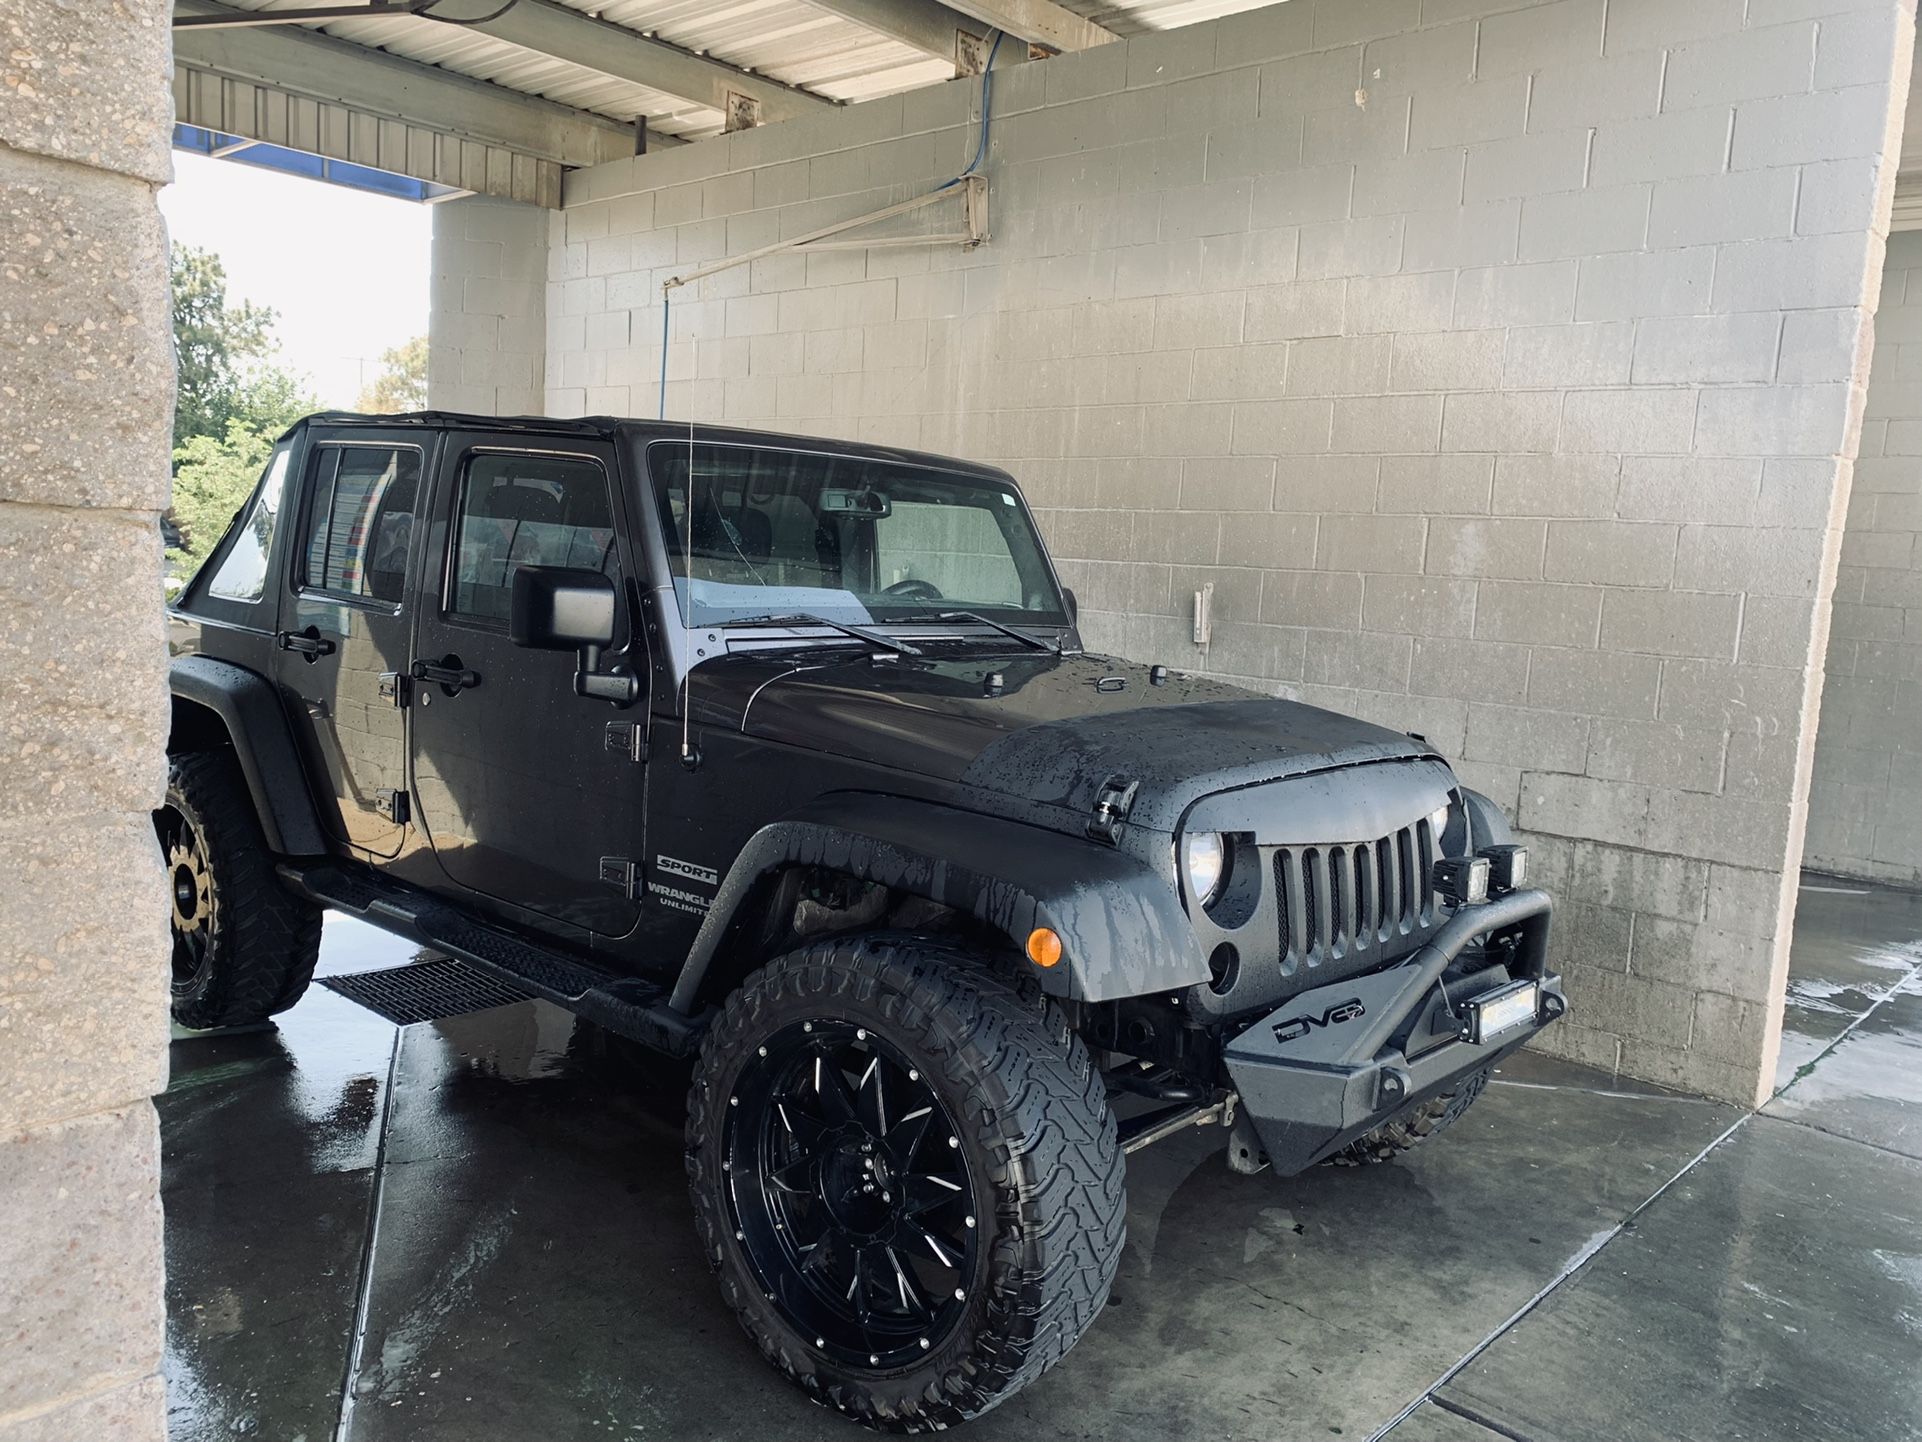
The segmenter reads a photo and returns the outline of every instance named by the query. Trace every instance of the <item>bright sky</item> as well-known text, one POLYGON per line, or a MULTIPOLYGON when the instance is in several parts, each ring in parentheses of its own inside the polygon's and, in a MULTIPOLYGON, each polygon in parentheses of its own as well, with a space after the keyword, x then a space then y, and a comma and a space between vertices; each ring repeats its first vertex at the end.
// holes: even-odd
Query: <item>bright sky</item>
POLYGON ((279 312, 277 332, 285 365, 308 375, 323 405, 351 407, 382 352, 428 330, 431 207, 178 151, 174 152, 175 182, 161 191, 160 204, 174 240, 219 254, 228 275, 230 300, 245 299, 279 312))

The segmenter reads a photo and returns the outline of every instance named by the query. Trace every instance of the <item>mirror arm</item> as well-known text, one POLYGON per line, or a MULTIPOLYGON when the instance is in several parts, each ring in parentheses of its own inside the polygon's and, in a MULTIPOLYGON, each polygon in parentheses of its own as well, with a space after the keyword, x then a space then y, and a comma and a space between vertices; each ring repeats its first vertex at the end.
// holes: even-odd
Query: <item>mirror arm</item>
POLYGON ((618 706, 632 705, 640 696, 639 678, 621 666, 604 674, 600 670, 602 647, 589 642, 579 648, 576 673, 574 677, 575 695, 585 698, 604 700, 618 706))

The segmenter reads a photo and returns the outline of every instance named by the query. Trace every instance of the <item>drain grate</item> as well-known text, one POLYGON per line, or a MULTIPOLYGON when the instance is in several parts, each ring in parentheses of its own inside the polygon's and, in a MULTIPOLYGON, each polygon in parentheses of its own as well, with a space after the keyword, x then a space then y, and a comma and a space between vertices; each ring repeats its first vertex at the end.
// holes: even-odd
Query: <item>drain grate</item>
POLYGON ((440 958, 386 969, 317 978, 323 986, 401 1026, 473 1013, 531 999, 531 994, 455 958, 440 958))

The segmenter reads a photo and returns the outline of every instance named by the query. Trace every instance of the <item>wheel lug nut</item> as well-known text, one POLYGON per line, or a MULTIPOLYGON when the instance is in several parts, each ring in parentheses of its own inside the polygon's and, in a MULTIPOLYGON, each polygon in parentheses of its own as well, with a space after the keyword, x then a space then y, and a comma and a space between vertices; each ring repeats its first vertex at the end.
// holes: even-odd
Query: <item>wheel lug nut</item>
POLYGON ((918 1070, 911 1069, 908 1074, 909 1080, 913 1082, 920 1080, 918 1070))
POLYGON ((953 1295, 955 1300, 965 1300, 966 1294, 964 1290, 960 1288, 955 1288, 953 1295))
POLYGON ((769 1054, 766 1046, 760 1046, 758 1049, 758 1055, 761 1057, 765 1057, 769 1054))
POLYGON ((950 1148, 958 1148, 960 1145, 958 1137, 950 1136, 947 1143, 950 1148))
POLYGON ((924 1337, 924 1338, 919 1339, 919 1346, 924 1350, 930 1349, 930 1340, 924 1337))
POLYGON ((823 1348, 825 1345, 825 1340, 821 1337, 816 1337, 814 1344, 817 1348, 823 1348))
POLYGON ((965 1226, 970 1229, 976 1227, 976 1218, 970 1215, 965 1218, 965 1226))
POLYGON ((856 1034, 858 1040, 866 1040, 868 1033, 864 1028, 858 1028, 856 1034))
POLYGON ((810 1022, 804 1022, 804 1032, 807 1032, 811 1033, 813 1029, 813 1024, 810 1022))
POLYGON ((869 1361, 870 1365, 878 1365, 879 1359, 877 1354, 869 1354, 869 1361))

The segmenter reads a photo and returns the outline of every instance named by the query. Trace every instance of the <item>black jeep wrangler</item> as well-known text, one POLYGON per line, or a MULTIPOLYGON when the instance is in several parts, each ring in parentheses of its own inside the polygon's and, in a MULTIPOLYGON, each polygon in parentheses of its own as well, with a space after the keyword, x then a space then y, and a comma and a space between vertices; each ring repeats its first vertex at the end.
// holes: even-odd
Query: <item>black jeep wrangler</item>
POLYGON ((994 468, 869 446, 623 419, 515 418, 312 416, 282 437, 252 499, 171 612, 172 783, 157 825, 173 884, 173 1013, 192 1029, 256 1022, 295 1004, 315 968, 323 907, 350 912, 663 1052, 694 1059, 685 1152, 700 1236, 730 1304, 768 1359, 817 1399, 871 1425, 919 1431, 978 1416, 1059 1360, 1102 1308, 1124 1240, 1123 1153, 1197 1125, 1218 1124, 1238 1171, 1389 1159, 1460 1116, 1497 1062, 1566 1008, 1545 961, 1550 899, 1522 886, 1526 856, 1491 802, 1461 787, 1424 739, 1169 670, 1089 654, 1017 484, 994 468))

